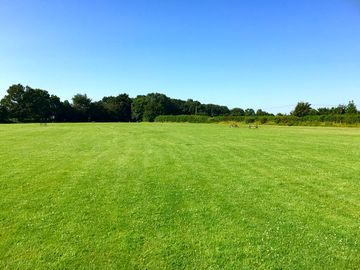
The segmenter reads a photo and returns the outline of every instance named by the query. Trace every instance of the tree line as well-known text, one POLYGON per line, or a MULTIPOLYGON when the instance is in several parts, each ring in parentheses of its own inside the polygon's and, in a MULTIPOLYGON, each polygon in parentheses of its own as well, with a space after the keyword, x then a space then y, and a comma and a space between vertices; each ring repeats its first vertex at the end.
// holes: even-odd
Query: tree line
MULTIPOLYGON (((106 96, 98 101, 93 101, 85 94, 78 94, 74 95, 71 101, 65 100, 62 102, 58 96, 51 94, 46 90, 29 87, 18 84, 14 84, 9 87, 5 95, 0 102, 0 122, 88 122, 92 121, 105 122, 127 122, 154 121, 157 117, 167 115, 180 116, 197 116, 203 116, 212 118, 225 116, 230 117, 256 117, 275 116, 261 109, 256 110, 249 108, 246 109, 238 108, 229 109, 228 107, 214 104, 206 104, 190 99, 186 100, 174 99, 170 98, 163 94, 157 93, 150 93, 146 95, 139 95, 134 98, 125 93, 114 96, 106 96)), ((353 115, 359 113, 354 102, 350 101, 347 105, 340 105, 336 107, 314 109, 308 102, 299 102, 290 115, 298 117, 303 117, 311 115, 341 115, 346 114, 353 115)), ((278 114, 279 117, 283 115, 278 114)))

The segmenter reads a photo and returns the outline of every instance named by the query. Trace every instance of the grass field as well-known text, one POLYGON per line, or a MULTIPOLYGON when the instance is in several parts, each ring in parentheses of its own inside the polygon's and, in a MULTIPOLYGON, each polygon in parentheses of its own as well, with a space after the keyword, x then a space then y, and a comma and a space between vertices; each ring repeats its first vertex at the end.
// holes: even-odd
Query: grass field
POLYGON ((306 269, 360 269, 360 129, 340 128, 278 127, 262 127, 258 129, 236 128, 215 124, 154 124, 90 123, 86 124, 50 124, 46 127, 35 124, 0 125, 0 269, 51 269, 64 268, 87 269, 111 268, 122 269, 265 269, 269 268, 306 269))

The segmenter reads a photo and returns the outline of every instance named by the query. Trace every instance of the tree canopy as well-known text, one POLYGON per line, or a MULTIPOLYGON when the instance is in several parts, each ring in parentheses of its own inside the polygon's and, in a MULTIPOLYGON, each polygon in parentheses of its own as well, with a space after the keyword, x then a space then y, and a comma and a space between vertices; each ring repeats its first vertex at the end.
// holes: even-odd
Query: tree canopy
MULTIPOLYGON (((214 104, 206 104, 190 99, 185 100, 177 99, 173 99, 161 93, 150 93, 146 95, 139 95, 134 98, 125 93, 120 94, 116 96, 106 96, 98 101, 93 101, 85 94, 75 94, 70 102, 66 100, 62 101, 58 96, 49 93, 48 91, 19 84, 14 84, 9 87, 5 95, 0 102, 0 122, 38 122, 43 121, 66 122, 109 121, 118 121, 122 122, 135 121, 154 121, 157 116, 164 115, 193 115, 213 117, 225 116, 234 117, 265 117, 273 115, 261 109, 255 110, 251 108, 244 109, 237 107, 230 110, 227 106, 223 106, 214 104)), ((292 116, 303 117, 310 115, 338 115, 347 114, 351 115, 359 113, 353 100, 346 105, 339 105, 336 107, 327 108, 325 107, 316 109, 312 108, 310 103, 306 102, 299 102, 291 113, 292 116)))
POLYGON ((310 115, 312 108, 311 109, 311 104, 307 102, 300 102, 296 105, 295 109, 290 113, 295 116, 302 117, 308 115, 310 115))

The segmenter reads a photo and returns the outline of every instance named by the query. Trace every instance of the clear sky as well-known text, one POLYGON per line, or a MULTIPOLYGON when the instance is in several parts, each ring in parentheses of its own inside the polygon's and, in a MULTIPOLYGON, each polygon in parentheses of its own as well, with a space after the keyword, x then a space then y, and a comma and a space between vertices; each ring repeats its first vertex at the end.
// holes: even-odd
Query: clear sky
POLYGON ((70 99, 76 93, 86 93, 95 101, 106 95, 114 95, 125 92, 132 96, 154 92, 163 93, 171 97, 184 99, 191 98, 204 102, 244 108, 262 108, 272 112, 289 112, 297 101, 307 101, 316 106, 324 105, 329 106, 354 100, 360 106, 360 0, 354 0, 179 0, 127 0, 84 1, 68 0, 55 1, 47 0, 0 0, 0 97, 4 95, 9 85, 18 83, 48 90, 64 99, 70 99))

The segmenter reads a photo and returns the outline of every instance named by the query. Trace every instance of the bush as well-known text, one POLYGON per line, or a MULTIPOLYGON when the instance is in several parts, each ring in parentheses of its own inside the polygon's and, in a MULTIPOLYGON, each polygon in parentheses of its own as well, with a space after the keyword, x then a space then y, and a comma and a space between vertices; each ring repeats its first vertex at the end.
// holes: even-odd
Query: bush
POLYGON ((234 116, 228 115, 211 117, 204 115, 162 115, 155 118, 155 122, 178 122, 201 123, 236 122, 250 124, 250 123, 271 124, 283 125, 292 126, 341 126, 348 125, 352 126, 360 124, 360 114, 348 115, 344 114, 342 115, 311 115, 300 117, 291 115, 271 116, 234 116))
POLYGON ((259 121, 262 125, 263 124, 267 123, 268 119, 267 117, 259 117, 259 121))
POLYGON ((246 125, 247 124, 256 122, 255 121, 255 117, 246 117, 245 120, 246 125))
POLYGON ((180 122, 199 123, 207 123, 211 122, 211 117, 203 115, 159 115, 161 116, 157 116, 154 121, 157 122, 180 122))

